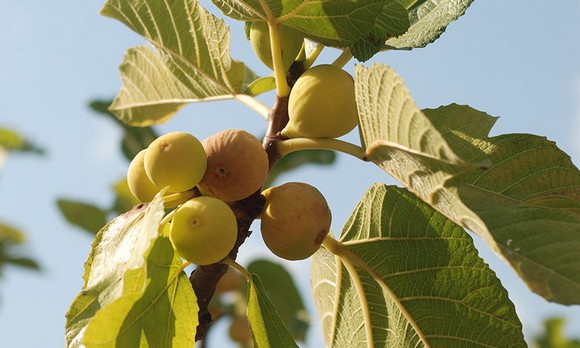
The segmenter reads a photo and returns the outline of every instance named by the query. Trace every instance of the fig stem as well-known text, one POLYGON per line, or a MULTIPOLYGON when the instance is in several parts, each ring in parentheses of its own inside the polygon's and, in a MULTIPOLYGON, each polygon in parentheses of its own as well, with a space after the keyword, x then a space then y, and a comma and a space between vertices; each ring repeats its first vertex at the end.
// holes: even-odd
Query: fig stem
POLYGON ((227 265, 232 267, 242 274, 248 281, 251 281, 251 276, 249 272, 242 266, 232 259, 228 257, 227 257, 221 262, 227 265))
POLYGON ((280 31, 279 26, 277 22, 268 21, 269 32, 270 36, 270 41, 272 60, 273 67, 276 84, 276 93, 278 97, 285 97, 289 95, 290 91, 290 87, 287 82, 286 77, 286 72, 283 66, 281 46, 280 37, 280 31))
POLYGON ((353 56, 350 50, 348 49, 344 49, 340 55, 336 58, 332 65, 336 66, 340 68, 344 67, 352 58, 353 56))
POLYGON ((322 44, 317 44, 314 49, 307 57, 303 62, 304 70, 308 70, 314 63, 322 51, 325 46, 322 44))
POLYGON ((281 141, 277 143, 277 147, 278 153, 282 156, 295 151, 302 150, 322 149, 339 151, 353 156, 363 161, 368 161, 367 154, 363 148, 354 144, 341 140, 330 138, 294 138, 281 141))
POLYGON ((177 193, 173 193, 163 196, 164 207, 167 209, 168 208, 172 208, 177 206, 199 195, 194 189, 193 189, 186 191, 177 193))
POLYGON ((235 94, 234 99, 238 101, 247 106, 255 111, 265 119, 267 119, 268 114, 269 114, 271 109, 267 106, 259 101, 255 98, 249 95, 245 94, 235 94))

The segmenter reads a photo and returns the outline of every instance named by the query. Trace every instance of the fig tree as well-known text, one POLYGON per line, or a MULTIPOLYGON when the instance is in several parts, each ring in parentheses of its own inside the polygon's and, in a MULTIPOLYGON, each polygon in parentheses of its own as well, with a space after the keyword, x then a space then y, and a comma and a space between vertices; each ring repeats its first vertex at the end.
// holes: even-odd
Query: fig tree
POLYGON ((298 79, 290 92, 288 106, 289 122, 282 131, 282 135, 291 138, 303 137, 320 138, 335 138, 347 134, 357 125, 357 109, 355 97, 355 88, 352 76, 340 68, 330 64, 314 66, 302 74, 298 79))
POLYGON ((305 183, 292 182, 268 189, 261 194, 267 199, 261 214, 261 234, 266 245, 275 255, 288 260, 301 260, 309 257, 316 252, 324 240, 330 229, 331 221, 331 212, 323 195, 314 187, 305 183))
POLYGON ((203 147, 197 138, 188 133, 182 132, 172 132, 163 135, 154 140, 146 150, 144 158, 144 165, 146 173, 153 183, 159 188, 168 187, 170 192, 183 192, 193 188, 199 183, 205 172, 207 164, 206 156, 203 147))
POLYGON ((231 208, 224 202, 216 198, 202 196, 191 199, 178 208, 171 223, 170 238, 179 255, 188 261, 198 265, 206 265, 218 262, 227 256, 235 244, 237 237, 237 221, 231 208))
MULTIPOLYGON (((256 21, 252 23, 250 31, 250 43, 255 53, 262 62, 271 69, 273 69, 273 63, 271 51, 270 37, 268 23, 263 21, 256 21)), ((300 51, 304 41, 302 34, 294 29, 281 25, 279 26, 280 32, 280 41, 282 60, 284 71, 288 71, 293 62, 300 51)))
POLYGON ((146 150, 142 150, 134 157, 129 166, 127 174, 127 183, 130 191, 136 199, 142 202, 148 202, 152 201, 155 195, 159 192, 159 188, 150 180, 145 171, 144 164, 144 158, 146 150))
POLYGON ((267 177, 269 167, 268 156, 258 139, 244 130, 228 129, 215 134, 205 139, 202 144, 207 156, 207 169, 199 185, 204 194, 218 198, 228 202, 240 200, 247 197, 261 188, 267 177))

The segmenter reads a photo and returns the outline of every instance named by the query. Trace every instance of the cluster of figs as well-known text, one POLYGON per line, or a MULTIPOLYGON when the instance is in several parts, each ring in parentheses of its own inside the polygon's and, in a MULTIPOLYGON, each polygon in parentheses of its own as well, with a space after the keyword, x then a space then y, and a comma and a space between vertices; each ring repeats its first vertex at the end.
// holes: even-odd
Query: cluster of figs
MULTIPOLYGON (((237 239, 238 229, 236 217, 231 207, 232 203, 244 199, 261 190, 265 203, 259 217, 261 233, 266 246, 277 256, 289 260, 303 260, 316 252, 329 232, 331 223, 331 213, 326 200, 319 190, 307 183, 291 182, 263 190, 269 171, 269 158, 259 139, 241 129, 226 129, 200 141, 194 135, 184 132, 173 132, 162 135, 134 157, 128 169, 127 178, 130 191, 140 202, 150 202, 162 189, 165 195, 193 191, 201 193, 176 207, 168 226, 170 238, 175 249, 183 259, 198 265, 206 265, 220 262, 230 253, 237 239)), ((357 121, 354 82, 351 75, 335 65, 325 64, 315 66, 305 71, 296 81, 290 92, 288 108, 289 122, 281 132, 282 138, 335 138, 346 134, 356 127, 357 121)), ((267 22, 253 22, 250 32, 250 41, 257 56, 268 66, 273 68, 267 22)), ((304 38, 291 29, 280 26, 280 39, 284 69, 287 71, 303 47, 304 38)))

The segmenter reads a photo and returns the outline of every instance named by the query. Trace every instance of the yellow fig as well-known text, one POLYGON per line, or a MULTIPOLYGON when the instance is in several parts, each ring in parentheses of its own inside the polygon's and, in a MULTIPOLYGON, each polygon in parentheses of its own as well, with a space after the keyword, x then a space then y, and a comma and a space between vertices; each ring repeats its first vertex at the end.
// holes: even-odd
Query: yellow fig
POLYGON ((324 240, 330 229, 331 221, 331 212, 323 195, 314 187, 305 183, 292 182, 268 189, 261 194, 267 199, 261 214, 261 234, 266 245, 275 255, 288 260, 301 260, 309 257, 316 252, 324 240))
POLYGON ((237 222, 233 212, 227 204, 216 198, 202 196, 191 199, 178 208, 171 223, 170 232, 170 238, 174 247, 180 256, 188 261, 198 265, 206 265, 218 262, 227 256, 235 244, 237 237, 237 222))
POLYGON ((333 65, 326 64, 313 67, 302 74, 298 79, 290 92, 288 104, 289 122, 282 131, 282 135, 291 138, 303 137, 320 138, 337 138, 350 132, 358 124, 354 81, 351 75, 340 68, 333 65))
MULTIPOLYGON (((271 52, 270 37, 269 32, 268 23, 263 21, 256 21, 252 23, 250 31, 250 43, 255 53, 262 62, 271 69, 273 69, 273 64, 271 52)), ((288 71, 301 49, 304 39, 301 33, 288 27, 280 25, 280 41, 283 67, 284 71, 288 71)))
POLYGON ((145 153, 144 160, 144 165, 147 175, 150 179, 157 187, 162 188, 168 186, 170 192, 183 192, 193 188, 199 183, 205 172, 207 164, 206 156, 203 147, 197 138, 188 133, 182 132, 170 132, 159 137, 150 144, 145 153))
POLYGON ((152 201, 155 195, 161 190, 150 180, 145 171, 144 164, 144 158, 146 150, 142 150, 134 157, 129 166, 127 174, 127 184, 132 195, 140 201, 143 202, 148 202, 152 201))
POLYGON ((203 178, 199 185, 204 194, 215 197, 228 202, 240 200, 249 196, 260 189, 266 180, 269 168, 268 156, 258 139, 244 130, 234 129, 228 129, 215 134, 205 139, 202 144, 207 156, 207 169, 203 178))

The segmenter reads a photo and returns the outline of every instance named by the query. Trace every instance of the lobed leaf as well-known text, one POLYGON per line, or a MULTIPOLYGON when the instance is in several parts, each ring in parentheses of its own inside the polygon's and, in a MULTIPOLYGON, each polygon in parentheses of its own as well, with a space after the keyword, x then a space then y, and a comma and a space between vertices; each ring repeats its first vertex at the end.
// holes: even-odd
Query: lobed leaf
POLYGON ((252 74, 243 63, 234 61, 229 54, 230 37, 228 28, 222 20, 218 19, 208 12, 195 0, 160 1, 148 0, 108 0, 102 10, 102 14, 119 20, 144 37, 156 47, 155 51, 144 45, 128 50, 120 69, 123 86, 109 109, 127 124, 145 126, 166 121, 185 104, 191 102, 232 98, 243 90, 247 74, 252 74))
POLYGON ((250 280, 248 298, 247 314, 256 347, 298 347, 284 323, 278 314, 277 310, 268 297, 264 288, 260 280, 256 275, 252 275, 250 280))
POLYGON ((392 49, 409 50, 415 48, 421 48, 433 42, 440 37, 450 23, 462 16, 474 0, 443 0, 439 1, 431 0, 412 1, 406 0, 401 2, 409 9, 410 28, 402 35, 388 39, 385 44, 385 48, 392 49))
POLYGON ((312 289, 325 337, 326 347, 525 347, 521 325, 506 291, 493 272, 479 256, 469 235, 456 225, 405 189, 375 183, 366 193, 343 228, 338 242, 327 242, 314 256, 312 264, 312 289))
POLYGON ((416 106, 398 76, 386 66, 376 65, 371 68, 357 67, 357 94, 362 142, 370 159, 402 183, 420 198, 458 224, 478 234, 494 251, 507 260, 532 290, 549 300, 565 304, 580 303, 580 260, 578 252, 580 245, 580 173, 566 154, 545 138, 520 133, 489 138, 488 134, 496 119, 466 106, 452 105, 422 112, 416 106), (468 163, 480 164, 479 168, 468 163))

